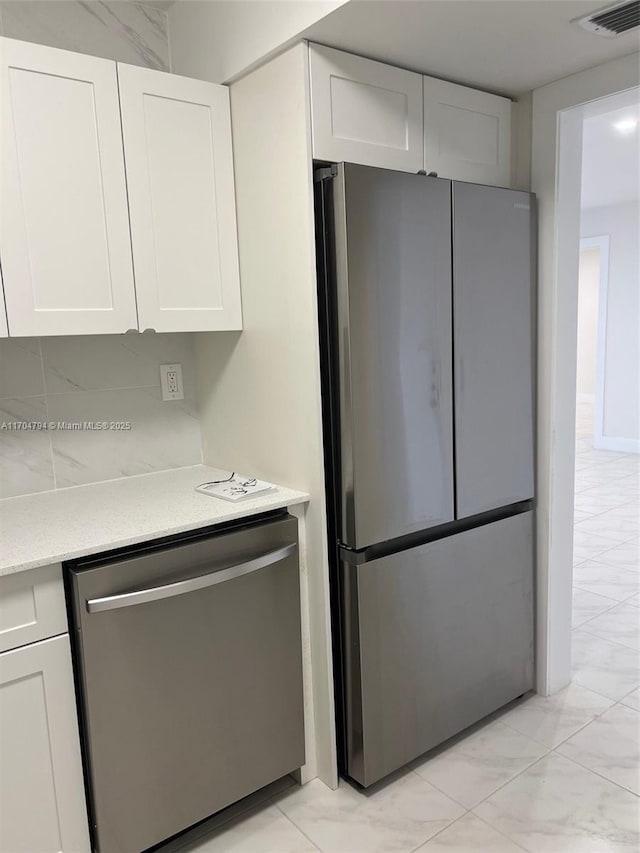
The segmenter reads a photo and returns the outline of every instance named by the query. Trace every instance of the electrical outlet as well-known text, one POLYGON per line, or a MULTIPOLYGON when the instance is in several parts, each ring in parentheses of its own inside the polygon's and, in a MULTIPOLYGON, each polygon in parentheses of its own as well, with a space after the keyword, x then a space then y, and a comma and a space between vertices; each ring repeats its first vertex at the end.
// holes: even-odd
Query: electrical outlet
POLYGON ((160 371, 162 394, 162 399, 166 401, 169 400, 178 400, 184 398, 184 394, 181 363, 173 364, 160 365, 160 371))

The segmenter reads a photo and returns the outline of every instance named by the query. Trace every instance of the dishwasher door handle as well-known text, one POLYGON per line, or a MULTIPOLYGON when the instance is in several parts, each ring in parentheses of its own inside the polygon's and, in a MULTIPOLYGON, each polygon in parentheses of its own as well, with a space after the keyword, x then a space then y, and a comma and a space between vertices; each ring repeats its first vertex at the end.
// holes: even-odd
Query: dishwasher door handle
POLYGON ((86 608, 89 613, 118 609, 168 598, 213 586, 259 570, 283 560, 295 553, 298 543, 291 543, 242 563, 238 564, 203 575, 155 587, 147 588, 126 593, 86 600, 86 608))

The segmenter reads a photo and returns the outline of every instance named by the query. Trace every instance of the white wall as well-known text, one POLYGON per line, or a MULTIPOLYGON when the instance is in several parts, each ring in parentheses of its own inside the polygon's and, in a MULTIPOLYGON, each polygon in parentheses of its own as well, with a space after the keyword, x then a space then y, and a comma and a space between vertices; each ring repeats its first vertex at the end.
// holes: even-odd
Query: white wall
POLYGON ((580 237, 609 236, 609 264, 606 315, 606 348, 604 362, 604 399, 602 433, 604 438, 620 439, 629 444, 629 448, 640 439, 640 257, 639 253, 640 231, 640 206, 636 201, 612 206, 583 209, 581 214, 580 237))
POLYGON ((315 261, 307 47, 300 43, 230 86, 244 330, 240 332, 197 335, 196 354, 205 461, 252 474, 309 492, 311 497, 304 521, 305 543, 302 566, 304 656, 307 758, 303 780, 317 775, 329 785, 336 786, 335 733, 330 642, 327 542, 325 505, 315 261))
POLYGON ((600 270, 600 252, 598 248, 581 248, 580 252, 578 294, 577 355, 577 370, 576 389, 578 402, 595 402, 596 370, 598 339, 598 321, 600 270))
POLYGON ((575 409, 576 345, 582 133, 583 116, 580 110, 565 114, 561 123, 558 117, 560 112, 637 86, 640 81, 640 65, 637 53, 559 80, 533 92, 532 154, 532 190, 538 195, 539 217, 539 249, 537 447, 537 690, 545 695, 556 692, 570 680, 571 656, 571 635, 573 486, 575 455, 575 409), (559 146, 559 131, 564 143, 559 146))
POLYGON ((229 81, 291 43, 308 27, 348 1, 346 0, 181 0, 169 8, 169 22, 172 68, 173 72, 216 82, 229 81))

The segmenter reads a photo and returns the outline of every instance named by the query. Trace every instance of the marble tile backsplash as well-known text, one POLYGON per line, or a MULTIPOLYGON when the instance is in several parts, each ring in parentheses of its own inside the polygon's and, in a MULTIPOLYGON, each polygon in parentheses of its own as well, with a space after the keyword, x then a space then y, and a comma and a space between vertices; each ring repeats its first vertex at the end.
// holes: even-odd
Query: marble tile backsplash
POLYGON ((198 419, 192 335, 186 334, 161 334, 148 333, 81 337, 17 338, 0 340, 0 494, 2 498, 197 464, 202 461, 200 424, 198 419), (159 364, 182 363, 185 398, 180 401, 161 401, 159 364), (73 424, 74 428, 38 429, 10 428, 9 423, 73 424), (130 429, 89 429, 83 426, 102 422, 132 424, 130 429))
POLYGON ((147 4, 118 0, 112 1, 90 0, 3 0, 0 4, 0 34, 4 36, 161 70, 169 71, 169 54, 166 12, 147 4))

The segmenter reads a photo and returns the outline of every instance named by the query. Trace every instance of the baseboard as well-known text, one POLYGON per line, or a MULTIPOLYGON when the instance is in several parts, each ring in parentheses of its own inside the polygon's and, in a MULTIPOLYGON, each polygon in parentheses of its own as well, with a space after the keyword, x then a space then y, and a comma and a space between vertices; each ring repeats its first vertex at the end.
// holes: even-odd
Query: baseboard
POLYGON ((596 436, 593 443, 595 449, 619 452, 640 454, 640 440, 616 437, 604 436, 596 436))

